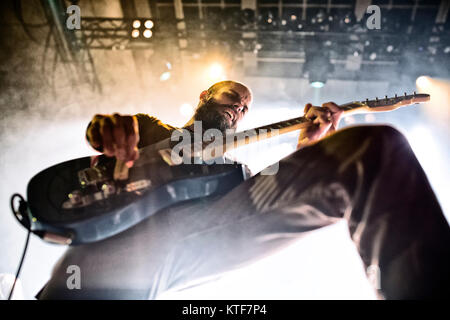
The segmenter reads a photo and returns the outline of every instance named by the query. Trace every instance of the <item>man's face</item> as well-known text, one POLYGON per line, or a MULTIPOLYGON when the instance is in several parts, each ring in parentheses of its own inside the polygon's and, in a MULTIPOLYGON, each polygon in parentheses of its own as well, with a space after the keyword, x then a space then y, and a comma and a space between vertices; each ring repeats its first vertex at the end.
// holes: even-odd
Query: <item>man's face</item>
POLYGON ((224 132, 227 129, 236 129, 238 124, 249 110, 252 99, 250 91, 245 86, 238 84, 234 84, 232 85, 226 85, 217 90, 213 95, 208 97, 202 93, 201 100, 194 117, 196 121, 201 121, 204 129, 216 128, 224 132))

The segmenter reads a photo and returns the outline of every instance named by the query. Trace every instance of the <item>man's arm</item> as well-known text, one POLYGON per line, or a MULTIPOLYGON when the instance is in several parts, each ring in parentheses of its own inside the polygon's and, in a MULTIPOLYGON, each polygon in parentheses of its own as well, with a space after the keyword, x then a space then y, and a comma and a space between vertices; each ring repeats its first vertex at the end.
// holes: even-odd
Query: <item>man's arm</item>
POLYGON ((127 115, 121 115, 116 113, 112 115, 95 115, 89 124, 86 131, 86 139, 93 148, 109 157, 115 157, 131 166, 135 160, 139 157, 138 148, 157 142, 170 136, 170 133, 176 128, 164 124, 154 117, 149 116, 145 114, 127 115))

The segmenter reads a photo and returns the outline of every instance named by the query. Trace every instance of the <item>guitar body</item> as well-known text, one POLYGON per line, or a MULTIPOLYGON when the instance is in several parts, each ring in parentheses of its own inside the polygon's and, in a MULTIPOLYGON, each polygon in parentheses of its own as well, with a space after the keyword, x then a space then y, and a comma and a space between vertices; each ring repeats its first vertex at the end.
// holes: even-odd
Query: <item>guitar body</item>
POLYGON ((243 167, 238 164, 205 165, 199 164, 185 164, 170 166, 157 156, 151 162, 129 169, 129 179, 114 182, 113 175, 115 160, 101 155, 100 160, 95 167, 91 167, 91 157, 85 157, 61 163, 40 172, 30 180, 27 190, 28 214, 32 231, 48 241, 69 244, 82 244, 101 240, 121 232, 135 225, 148 217, 169 206, 186 201, 225 193, 243 181, 243 167))

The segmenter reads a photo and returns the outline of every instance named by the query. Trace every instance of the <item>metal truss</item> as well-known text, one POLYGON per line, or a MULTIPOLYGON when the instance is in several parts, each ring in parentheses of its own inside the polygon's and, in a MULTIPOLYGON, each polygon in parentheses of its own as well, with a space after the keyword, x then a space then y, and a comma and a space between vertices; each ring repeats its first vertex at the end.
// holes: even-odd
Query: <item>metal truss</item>
POLYGON ((65 13, 65 2, 58 0, 42 0, 41 2, 48 21, 51 21, 52 26, 52 34, 59 57, 59 60, 63 63, 74 83, 83 84, 89 84, 93 91, 97 90, 101 93, 102 87, 97 75, 93 59, 88 47, 80 45, 75 32, 71 31, 66 28, 65 13))
POLYGON ((149 39, 144 38, 141 36, 136 39, 131 38, 132 25, 133 21, 138 20, 142 21, 149 18, 117 18, 95 17, 86 17, 81 20, 81 30, 76 31, 78 43, 78 46, 88 49, 117 50, 126 50, 153 49, 156 43, 160 44, 166 40, 172 40, 177 38, 182 35, 173 28, 169 28, 171 24, 176 23, 177 19, 172 22, 164 22, 168 27, 158 27, 158 31, 149 39))

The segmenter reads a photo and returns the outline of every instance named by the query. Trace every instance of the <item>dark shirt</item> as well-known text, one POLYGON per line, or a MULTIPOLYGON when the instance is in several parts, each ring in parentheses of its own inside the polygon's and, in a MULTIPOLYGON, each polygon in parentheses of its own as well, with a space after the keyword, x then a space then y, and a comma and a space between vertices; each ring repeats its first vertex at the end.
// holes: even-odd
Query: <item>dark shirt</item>
POLYGON ((139 112, 136 116, 138 123, 140 140, 139 138, 138 149, 158 142, 165 139, 170 138, 172 132, 179 128, 166 124, 162 122, 156 118, 139 112))

